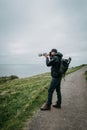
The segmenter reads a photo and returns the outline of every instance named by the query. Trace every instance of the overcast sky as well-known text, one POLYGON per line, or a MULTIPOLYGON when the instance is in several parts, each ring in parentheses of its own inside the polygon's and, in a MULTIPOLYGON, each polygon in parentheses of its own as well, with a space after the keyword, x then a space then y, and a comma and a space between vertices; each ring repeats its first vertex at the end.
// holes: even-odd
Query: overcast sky
POLYGON ((79 65, 85 63, 87 63, 87 0, 0 0, 0 64, 18 64, 39 63, 43 63, 45 59, 44 58, 40 58, 38 57, 38 53, 44 52, 48 52, 53 48, 59 49, 58 50, 58 51, 63 53, 64 57, 72 56, 72 66, 75 65, 79 65))

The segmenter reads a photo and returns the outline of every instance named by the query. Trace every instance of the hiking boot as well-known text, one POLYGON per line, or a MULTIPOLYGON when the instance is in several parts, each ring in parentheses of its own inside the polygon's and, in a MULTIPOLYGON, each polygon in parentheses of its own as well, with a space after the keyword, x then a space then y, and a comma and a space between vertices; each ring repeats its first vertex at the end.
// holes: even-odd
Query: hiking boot
POLYGON ((51 110, 51 106, 46 103, 41 109, 43 111, 47 110, 51 110))
POLYGON ((57 104, 57 102, 55 105, 52 106, 59 109, 61 108, 61 104, 57 104))

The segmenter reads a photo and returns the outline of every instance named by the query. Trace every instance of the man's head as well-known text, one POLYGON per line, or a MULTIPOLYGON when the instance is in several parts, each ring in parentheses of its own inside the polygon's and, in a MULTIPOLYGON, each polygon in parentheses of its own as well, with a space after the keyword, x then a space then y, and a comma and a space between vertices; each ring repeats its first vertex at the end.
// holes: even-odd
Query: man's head
POLYGON ((52 49, 50 53, 51 53, 51 56, 53 56, 57 53, 57 49, 52 49))

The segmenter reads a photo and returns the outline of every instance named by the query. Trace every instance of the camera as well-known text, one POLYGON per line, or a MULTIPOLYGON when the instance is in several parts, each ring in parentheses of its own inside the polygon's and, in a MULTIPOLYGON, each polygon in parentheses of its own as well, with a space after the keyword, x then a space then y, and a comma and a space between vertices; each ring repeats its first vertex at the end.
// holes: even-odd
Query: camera
POLYGON ((40 57, 43 56, 49 56, 49 54, 47 53, 41 53, 37 55, 40 57))

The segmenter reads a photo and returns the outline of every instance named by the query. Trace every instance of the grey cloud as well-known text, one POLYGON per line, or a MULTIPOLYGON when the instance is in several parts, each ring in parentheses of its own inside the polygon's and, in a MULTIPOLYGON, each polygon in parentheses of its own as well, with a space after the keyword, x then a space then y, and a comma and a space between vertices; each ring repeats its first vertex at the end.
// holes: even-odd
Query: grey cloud
POLYGON ((16 1, 8 0, 1 0, 0 3, 0 29, 1 27, 0 34, 0 63, 19 63, 19 58, 23 55, 24 57, 20 62, 27 63, 27 58, 28 58, 32 59, 30 54, 34 54, 31 56, 35 58, 31 61, 34 62, 36 58, 36 63, 42 61, 38 59, 37 56, 39 52, 50 51, 51 48, 56 48, 67 56, 70 55, 77 60, 72 62, 77 64, 78 58, 79 56, 79 64, 81 60, 81 64, 82 62, 81 57, 83 54, 83 58, 86 59, 87 41, 87 25, 86 27, 87 20, 86 16, 87 8, 86 9, 87 4, 86 0, 66 0, 68 1, 62 0, 43 0, 45 1, 37 0, 31 0, 33 1, 27 0, 14 0, 16 1), (8 57, 8 61, 7 62, 6 57, 8 57), (77 54, 78 55, 73 55, 73 54, 77 54))

